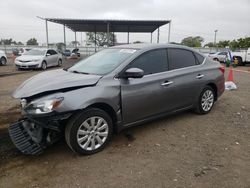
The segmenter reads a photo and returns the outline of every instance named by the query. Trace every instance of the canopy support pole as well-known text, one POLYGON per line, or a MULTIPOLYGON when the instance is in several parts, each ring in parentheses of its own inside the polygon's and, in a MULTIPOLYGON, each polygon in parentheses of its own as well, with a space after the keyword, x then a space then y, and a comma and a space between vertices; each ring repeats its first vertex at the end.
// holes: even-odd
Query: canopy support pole
POLYGON ((49 47, 49 43, 48 34, 48 24, 47 20, 45 20, 46 28, 46 41, 47 47, 49 47))
POLYGON ((107 26, 107 46, 109 46, 110 32, 110 25, 108 21, 107 26))
POLYGON ((77 43, 76 32, 75 33, 75 48, 77 48, 77 43))
POLYGON ((169 23, 168 38, 168 43, 170 43, 170 39, 171 27, 171 19, 169 23))
POLYGON ((66 47, 66 38, 65 25, 63 25, 64 38, 64 39, 65 49, 66 47))
POLYGON ((160 30, 158 26, 157 35, 157 43, 159 43, 159 40, 160 30))
POLYGON ((152 44, 152 31, 151 33, 151 37, 150 41, 152 44))
POLYGON ((94 35, 95 47, 95 53, 96 51, 96 26, 94 27, 95 29, 94 35))

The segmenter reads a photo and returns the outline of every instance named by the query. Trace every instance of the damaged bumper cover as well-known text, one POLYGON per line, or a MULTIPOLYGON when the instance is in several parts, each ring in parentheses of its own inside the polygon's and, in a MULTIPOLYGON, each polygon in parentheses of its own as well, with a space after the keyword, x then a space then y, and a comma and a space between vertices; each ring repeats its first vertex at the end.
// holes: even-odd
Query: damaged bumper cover
POLYGON ((61 132, 63 128, 62 124, 63 120, 68 119, 72 113, 65 113, 61 114, 57 113, 51 113, 48 115, 30 116, 26 116, 22 118, 17 122, 10 125, 9 128, 9 134, 11 139, 14 144, 22 153, 30 155, 40 155, 47 146, 52 144, 58 140, 61 136, 61 132))

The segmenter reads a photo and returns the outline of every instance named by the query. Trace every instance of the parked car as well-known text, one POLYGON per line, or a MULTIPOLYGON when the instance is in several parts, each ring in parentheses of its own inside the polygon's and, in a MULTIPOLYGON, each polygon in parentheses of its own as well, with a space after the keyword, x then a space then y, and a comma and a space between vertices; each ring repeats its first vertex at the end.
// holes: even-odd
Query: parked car
POLYGON ((41 69, 45 70, 48 68, 46 67, 57 66, 61 66, 62 64, 62 55, 56 52, 55 50, 51 49, 31 49, 23 54, 22 56, 16 58, 15 60, 15 64, 18 70, 19 69, 41 69))
POLYGON ((19 49, 18 48, 14 48, 13 47, 12 52, 14 56, 18 56, 19 54, 19 49))
POLYGON ((10 137, 18 149, 26 154, 40 154, 50 144, 57 140, 61 135, 65 135, 66 142, 73 151, 82 154, 93 154, 103 149, 109 141, 114 131, 118 132, 128 127, 144 123, 163 116, 193 108, 199 114, 206 114, 210 112, 214 104, 224 91, 224 68, 217 62, 213 61, 190 48, 176 45, 133 44, 108 48, 80 61, 69 69, 54 70, 38 74, 25 82, 14 92, 13 97, 21 99, 23 118, 16 123, 9 126, 10 137))
POLYGON ((210 53, 208 56, 212 59, 216 61, 218 61, 222 63, 225 63, 229 52, 228 51, 224 51, 222 52, 210 53))
POLYGON ((238 52, 232 52, 232 55, 233 57, 238 59, 239 65, 243 65, 244 66, 245 64, 249 64, 250 62, 250 48, 247 49, 249 50, 238 52))
POLYGON ((78 48, 76 48, 72 50, 72 54, 70 55, 74 54, 78 56, 76 57, 80 57, 80 53, 78 48))
POLYGON ((62 54, 63 56, 70 57, 71 55, 71 51, 67 49, 63 51, 62 54))
POLYGON ((6 65, 7 63, 7 59, 6 55, 4 51, 0 50, 0 65, 6 65))
POLYGON ((32 49, 29 48, 20 48, 18 54, 20 56, 26 53, 30 50, 32 49))

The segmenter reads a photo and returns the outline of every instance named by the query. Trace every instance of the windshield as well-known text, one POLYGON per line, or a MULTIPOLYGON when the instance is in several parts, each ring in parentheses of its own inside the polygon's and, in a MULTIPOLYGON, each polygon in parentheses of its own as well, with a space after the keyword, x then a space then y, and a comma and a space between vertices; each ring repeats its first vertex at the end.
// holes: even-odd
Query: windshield
POLYGON ((45 55, 46 50, 44 50, 32 49, 24 53, 24 55, 31 55, 38 56, 45 55))
POLYGON ((133 54, 137 50, 133 49, 105 49, 87 58, 80 61, 76 64, 70 68, 69 67, 68 71, 72 72, 90 74, 104 75, 109 73, 115 69, 117 67, 125 60, 133 54))

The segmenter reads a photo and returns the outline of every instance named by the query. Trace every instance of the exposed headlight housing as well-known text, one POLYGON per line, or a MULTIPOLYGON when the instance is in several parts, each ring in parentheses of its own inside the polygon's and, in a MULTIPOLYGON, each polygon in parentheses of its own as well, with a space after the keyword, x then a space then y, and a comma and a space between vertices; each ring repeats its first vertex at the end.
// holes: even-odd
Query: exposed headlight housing
POLYGON ((36 101, 32 102, 25 107, 24 110, 26 112, 29 114, 42 114, 49 113, 55 110, 62 102, 64 98, 63 97, 59 97, 61 98, 50 99, 42 101, 36 101))

